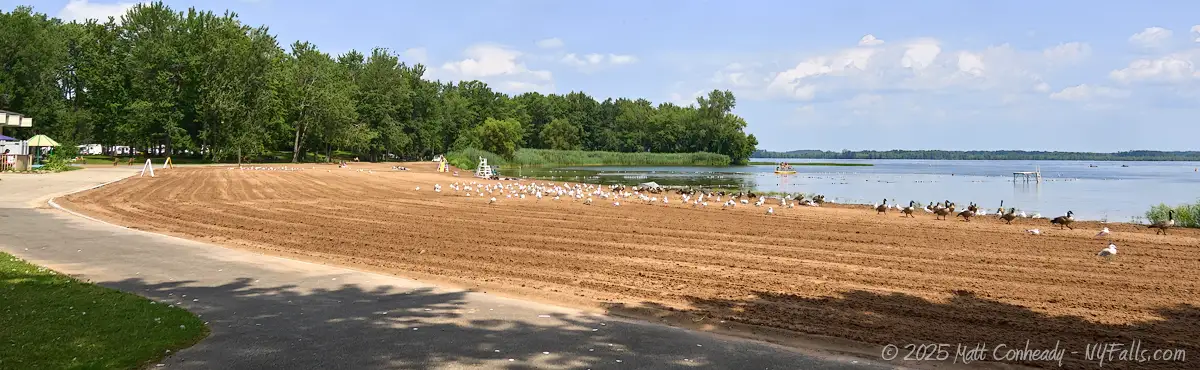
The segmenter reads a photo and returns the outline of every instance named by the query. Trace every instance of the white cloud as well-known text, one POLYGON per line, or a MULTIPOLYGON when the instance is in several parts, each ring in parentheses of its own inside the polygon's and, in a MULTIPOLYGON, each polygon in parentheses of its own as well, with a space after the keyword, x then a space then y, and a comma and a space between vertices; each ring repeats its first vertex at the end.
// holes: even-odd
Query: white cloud
POLYGON ((593 72, 601 68, 606 66, 625 65, 634 63, 638 60, 635 56, 629 55, 607 54, 591 53, 582 55, 574 53, 568 53, 559 59, 560 62, 574 67, 584 72, 593 72))
POLYGON ((1149 27, 1140 32, 1133 35, 1129 38, 1129 42, 1138 46, 1150 48, 1162 46, 1164 44, 1172 37, 1173 33, 1171 30, 1160 27, 1149 27))
POLYGON ((610 63, 619 65, 624 64, 631 64, 637 62, 637 57, 630 55, 623 55, 609 54, 608 57, 610 63))
POLYGON ((1195 67, 1198 51, 1192 51, 1172 54, 1154 58, 1147 58, 1134 60, 1125 68, 1110 72, 1109 77, 1118 82, 1126 84, 1140 82, 1162 82, 1177 83, 1190 81, 1200 78, 1200 72, 1195 67))
POLYGON ((1113 99, 1125 98, 1131 95, 1129 91, 1101 86, 1096 86, 1085 84, 1065 88, 1060 91, 1051 94, 1049 98, 1057 100, 1080 101, 1085 101, 1102 98, 1113 99))
POLYGON ((428 63, 428 53, 426 49, 422 47, 418 47, 416 48, 410 48, 405 50, 402 55, 404 59, 417 63, 424 64, 428 63))
POLYGON ((733 90, 738 96, 756 100, 774 98, 805 101, 830 94, 840 95, 876 91, 903 92, 930 91, 943 92, 947 89, 992 90, 1002 93, 1049 91, 1049 86, 1044 84, 1042 76, 1057 67, 1077 62, 1091 54, 1089 44, 1074 42, 1061 44, 1044 49, 1019 50, 1005 44, 970 50, 947 50, 939 39, 921 38, 905 42, 862 46, 862 39, 856 46, 804 58, 787 68, 771 70, 771 66, 779 63, 756 64, 732 63, 714 72, 706 86, 733 90))
POLYGON ((1043 50, 1043 57, 1051 63, 1055 63, 1064 64, 1077 62, 1091 55, 1091 48, 1089 44, 1077 42, 1070 42, 1061 44, 1043 50))
POLYGON ((921 70, 929 66, 941 52, 938 40, 930 38, 923 38, 915 41, 907 45, 903 57, 900 62, 903 67, 915 70, 921 70))
POLYGON ((521 92, 530 91, 553 92, 552 73, 547 70, 533 70, 527 67, 521 60, 524 54, 518 51, 503 46, 487 44, 480 44, 469 47, 464 53, 467 59, 454 62, 446 62, 441 69, 449 75, 450 79, 478 79, 495 85, 498 90, 509 92, 521 92))
POLYGON ((1193 25, 1190 30, 1193 37, 1193 41, 1196 42, 1200 42, 1200 25, 1193 25))
POLYGON ((558 38, 550 38, 537 41, 536 44, 538 47, 546 49, 560 48, 564 46, 564 42, 558 38))
POLYGON ((92 3, 88 0, 71 0, 57 13, 57 18, 61 19, 66 22, 70 22, 74 21, 83 22, 89 19, 96 19, 102 22, 107 21, 108 17, 115 17, 119 23, 121 17, 130 9, 140 3, 138 2, 120 2, 108 4, 100 4, 92 3))
POLYGON ((875 37, 875 36, 871 34, 867 34, 861 38, 858 44, 860 46, 874 46, 883 44, 884 40, 879 39, 875 37))

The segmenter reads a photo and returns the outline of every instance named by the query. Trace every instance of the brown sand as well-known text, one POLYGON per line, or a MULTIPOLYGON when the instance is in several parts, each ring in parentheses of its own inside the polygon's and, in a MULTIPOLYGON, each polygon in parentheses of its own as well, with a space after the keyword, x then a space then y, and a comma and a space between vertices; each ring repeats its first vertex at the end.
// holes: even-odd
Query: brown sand
MULTIPOLYGON (((306 165, 294 172, 211 168, 182 168, 160 171, 157 178, 134 178, 61 200, 64 206, 123 225, 282 255, 455 284, 473 289, 654 318, 687 327, 740 333, 792 345, 853 342, 837 349, 877 357, 882 344, 904 345, 935 343, 1018 347, 1065 348, 1064 368, 1096 368, 1084 355, 1087 344, 1140 342, 1145 350, 1184 348, 1192 358, 1185 362, 1107 360, 1105 368, 1196 368, 1200 358, 1200 231, 1173 228, 1167 237, 1131 224, 1108 224, 1121 254, 1109 263, 1094 256, 1109 240, 1093 238, 1101 224, 1077 221, 1074 231, 1052 227, 1047 220, 1020 219, 1007 226, 993 217, 939 221, 919 210, 914 220, 892 212, 880 216, 862 207, 776 208, 773 217, 753 205, 724 210, 714 201, 706 208, 686 207, 674 194, 670 205, 595 200, 592 206, 569 200, 500 199, 496 204, 449 189, 449 183, 477 181, 434 172, 432 163, 412 163, 412 171, 393 171, 386 165, 355 165, 348 169, 327 165, 306 165), (1042 236, 1027 235, 1029 228, 1040 228, 1042 236), (435 182, 443 186, 442 193, 433 192, 435 182), (811 335, 833 337, 814 342, 811 335)), ((1025 365, 1054 367, 1058 364, 1024 361, 1025 365)))

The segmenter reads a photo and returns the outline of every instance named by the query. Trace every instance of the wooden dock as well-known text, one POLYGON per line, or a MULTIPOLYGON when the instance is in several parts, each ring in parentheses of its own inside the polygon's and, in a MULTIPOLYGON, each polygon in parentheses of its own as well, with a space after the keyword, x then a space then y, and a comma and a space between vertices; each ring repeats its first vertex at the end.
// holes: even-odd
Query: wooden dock
POLYGON ((1014 183, 1018 181, 1018 177, 1023 177, 1023 182, 1029 182, 1032 177, 1037 183, 1041 182, 1042 178, 1039 165, 1034 171, 1013 172, 1013 179, 1014 183))

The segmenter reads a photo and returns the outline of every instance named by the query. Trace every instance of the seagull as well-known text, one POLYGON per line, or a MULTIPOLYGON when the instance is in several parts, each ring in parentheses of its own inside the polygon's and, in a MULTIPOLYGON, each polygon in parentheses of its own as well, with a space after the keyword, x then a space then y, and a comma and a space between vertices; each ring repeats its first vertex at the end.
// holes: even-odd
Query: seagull
POLYGON ((489 201, 489 204, 493 204, 496 203, 497 199, 495 197, 491 197, 489 201))
POLYGON ((1028 229, 1027 232, 1032 235, 1040 235, 1040 230, 1038 229, 1028 229))
POLYGON ((768 210, 766 212, 767 215, 773 215, 773 207, 768 207, 768 210))
POLYGON ((1098 253, 1097 256, 1104 257, 1107 261, 1114 257, 1117 253, 1117 246, 1110 241, 1109 245, 1098 253))
POLYGON ((1109 228, 1105 227, 1097 233, 1095 236, 1097 238, 1104 236, 1107 236, 1111 234, 1109 228))
POLYGON ((416 189, 414 190, 419 191, 420 189, 420 187, 418 186, 414 188, 416 189))

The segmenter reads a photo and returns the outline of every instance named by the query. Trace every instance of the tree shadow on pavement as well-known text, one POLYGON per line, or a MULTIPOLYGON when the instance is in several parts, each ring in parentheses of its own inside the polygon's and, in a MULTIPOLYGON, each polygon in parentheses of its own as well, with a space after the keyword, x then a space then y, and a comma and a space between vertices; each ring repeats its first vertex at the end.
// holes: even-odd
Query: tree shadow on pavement
MULTIPOLYGON (((1059 348, 1064 350, 1062 368, 1098 368, 1099 358, 1089 359, 1086 353, 1089 345, 1121 342, 1126 350, 1137 344, 1149 358, 1142 362, 1139 357, 1120 359, 1121 355, 1131 356, 1138 353, 1114 352, 1104 361, 1103 368, 1122 369, 1194 369, 1200 366, 1200 306, 1186 303, 1154 310, 1157 319, 1125 324, 1105 324, 1106 317, 1084 317, 1045 314, 1029 308, 988 299, 969 291, 956 290, 944 304, 902 293, 882 293, 855 289, 836 297, 814 298, 767 292, 755 292, 755 298, 743 300, 687 297, 695 309, 682 311, 678 315, 782 329, 793 332, 831 336, 875 344, 876 353, 889 343, 900 347, 900 358, 909 353, 903 344, 962 344, 972 349, 981 344, 987 348, 987 359, 995 360, 994 355, 1005 356, 1010 349, 1023 350, 1027 347, 1035 350, 1059 348), (1154 360, 1154 351, 1159 349, 1183 350, 1184 360, 1154 360), (1005 345, 998 351, 994 351, 998 345, 1005 345)), ((1058 363, 1009 359, 997 362, 1059 368, 1058 363)), ((1095 302, 1096 306, 1103 307, 1104 302, 1095 302)))
POLYGON ((682 329, 612 320, 596 315, 555 314, 467 299, 467 292, 441 292, 428 289, 403 290, 387 287, 368 290, 349 284, 330 289, 303 291, 293 285, 265 286, 247 277, 216 286, 201 286, 189 281, 151 284, 137 278, 100 284, 140 294, 162 303, 178 305, 202 316, 213 332, 209 338, 164 360, 165 368, 196 369, 223 369, 444 368, 573 369, 631 368, 640 369, 684 368, 864 368, 863 364, 816 362, 802 355, 751 342, 722 340, 708 335, 694 341, 680 342, 682 329))

